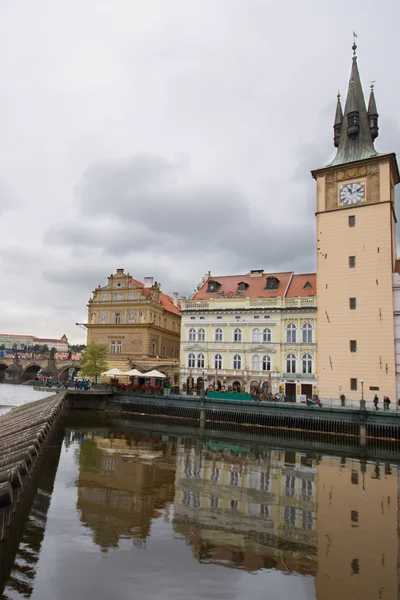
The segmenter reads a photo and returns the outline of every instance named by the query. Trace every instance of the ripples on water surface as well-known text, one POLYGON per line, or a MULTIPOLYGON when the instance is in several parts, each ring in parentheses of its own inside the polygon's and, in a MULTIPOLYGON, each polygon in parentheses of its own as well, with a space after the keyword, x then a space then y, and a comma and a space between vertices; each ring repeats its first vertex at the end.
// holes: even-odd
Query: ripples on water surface
POLYGON ((32 598, 37 600, 104 599, 194 599, 311 600, 343 600, 396 599, 398 592, 398 466, 302 452, 253 445, 239 440, 228 442, 173 435, 173 430, 163 435, 151 432, 151 424, 136 430, 134 422, 113 420, 99 424, 79 421, 73 414, 67 423, 54 487, 49 471, 42 480, 2 598, 32 598))
POLYGON ((0 383, 0 415, 6 413, 13 407, 40 399, 50 395, 55 392, 40 392, 33 390, 32 386, 14 385, 0 383))

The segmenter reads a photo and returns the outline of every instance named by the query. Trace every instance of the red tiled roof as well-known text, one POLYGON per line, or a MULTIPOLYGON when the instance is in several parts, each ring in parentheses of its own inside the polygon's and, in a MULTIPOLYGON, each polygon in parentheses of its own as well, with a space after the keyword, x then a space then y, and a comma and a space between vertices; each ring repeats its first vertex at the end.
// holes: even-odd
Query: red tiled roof
MULTIPOLYGON (((180 310, 181 304, 178 299, 178 306, 174 306, 174 300, 169 296, 161 292, 160 293, 160 299, 163 305, 164 309, 168 311, 177 315, 180 315, 180 310)), ((150 293, 151 288, 144 288, 144 284, 132 278, 130 281, 131 284, 143 288, 143 296, 147 298, 150 293)))
POLYGON ((5 337, 18 338, 34 338, 34 336, 30 334, 16 334, 2 333, 4 334, 0 334, 1 337, 5 337))
POLYGON ((285 272, 283 273, 264 273, 262 277, 252 277, 248 274, 243 275, 221 276, 216 277, 210 276, 204 283, 200 289, 193 295, 193 299, 201 299, 216 298, 224 291, 224 297, 233 297, 238 290, 238 284, 243 282, 249 285, 245 290, 241 290, 242 297, 259 298, 263 298, 283 296, 291 277, 292 272, 285 272), (278 289, 270 290, 266 290, 266 280, 268 276, 275 277, 279 280, 278 289), (210 279, 219 283, 220 285, 218 292, 207 292, 208 282, 210 279))
POLYGON ((223 298, 235 297, 236 292, 240 291, 240 295, 244 297, 257 298, 284 297, 286 291, 286 297, 305 296, 311 296, 316 294, 316 274, 295 275, 291 272, 283 272, 281 273, 263 273, 262 277, 255 277, 247 274, 224 276, 209 276, 198 291, 191 298, 197 300, 212 298, 218 298, 224 292, 223 298), (276 277, 279 281, 278 289, 266 289, 267 277, 276 277), (208 281, 215 281, 221 285, 216 292, 207 292, 208 281), (245 290, 239 290, 237 285, 242 282, 249 284, 245 290), (311 284, 311 288, 303 288, 307 281, 311 284))
POLYGON ((294 274, 291 281, 287 292, 286 297, 290 298, 302 296, 304 297, 308 296, 312 296, 316 295, 316 274, 315 273, 311 274, 294 274), (308 282, 312 287, 305 287, 308 282))
POLYGON ((68 343, 64 341, 65 340, 50 338, 42 338, 34 337, 34 340, 42 342, 49 342, 64 343, 68 343))

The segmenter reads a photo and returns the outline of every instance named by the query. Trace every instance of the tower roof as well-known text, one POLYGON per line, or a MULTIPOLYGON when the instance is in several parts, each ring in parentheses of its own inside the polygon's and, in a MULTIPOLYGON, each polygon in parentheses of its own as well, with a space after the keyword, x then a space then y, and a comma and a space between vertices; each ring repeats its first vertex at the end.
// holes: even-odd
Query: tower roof
MULTIPOLYGON (((347 96, 340 134, 340 139, 336 156, 329 166, 339 165, 372 157, 378 155, 377 151, 375 150, 369 124, 367 111, 357 63, 357 57, 355 53, 356 46, 354 43, 353 48, 354 54, 352 60, 352 65, 347 96), (354 113, 358 113, 358 118, 359 128, 358 133, 353 139, 348 135, 349 119, 349 113, 354 113)), ((336 116, 338 116, 338 111, 339 107, 337 107, 336 116)))
POLYGON ((340 97, 340 93, 338 93, 337 98, 337 104, 335 118, 334 125, 341 125, 343 121, 343 114, 340 97))

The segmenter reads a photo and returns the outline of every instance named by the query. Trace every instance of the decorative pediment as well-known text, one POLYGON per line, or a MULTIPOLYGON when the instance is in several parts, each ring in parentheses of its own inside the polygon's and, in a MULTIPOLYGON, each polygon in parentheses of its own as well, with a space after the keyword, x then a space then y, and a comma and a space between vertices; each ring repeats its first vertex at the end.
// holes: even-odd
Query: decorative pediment
POLYGON ((261 345, 255 345, 249 348, 248 351, 249 352, 257 352, 271 354, 276 353, 276 350, 266 345, 259 344, 261 345))
POLYGON ((185 349, 185 351, 189 352, 190 351, 207 352, 207 348, 208 347, 197 344, 192 344, 194 345, 188 346, 185 349))

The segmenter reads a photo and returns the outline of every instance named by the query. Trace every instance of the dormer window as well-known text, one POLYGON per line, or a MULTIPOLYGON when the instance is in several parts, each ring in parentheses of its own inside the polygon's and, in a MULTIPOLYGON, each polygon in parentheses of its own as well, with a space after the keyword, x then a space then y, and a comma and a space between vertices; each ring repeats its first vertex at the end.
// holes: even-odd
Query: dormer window
POLYGON ((245 290, 250 286, 245 282, 239 282, 238 285, 238 289, 239 291, 243 291, 245 290))
POLYGON ((273 276, 269 276, 266 281, 266 290, 277 290, 279 287, 279 279, 273 276))
POLYGON ((209 280, 208 282, 207 293, 212 292, 217 292, 219 288, 221 285, 220 283, 214 280, 209 280))
POLYGON ((308 280, 305 284, 303 289, 305 289, 312 288, 312 286, 308 280))

